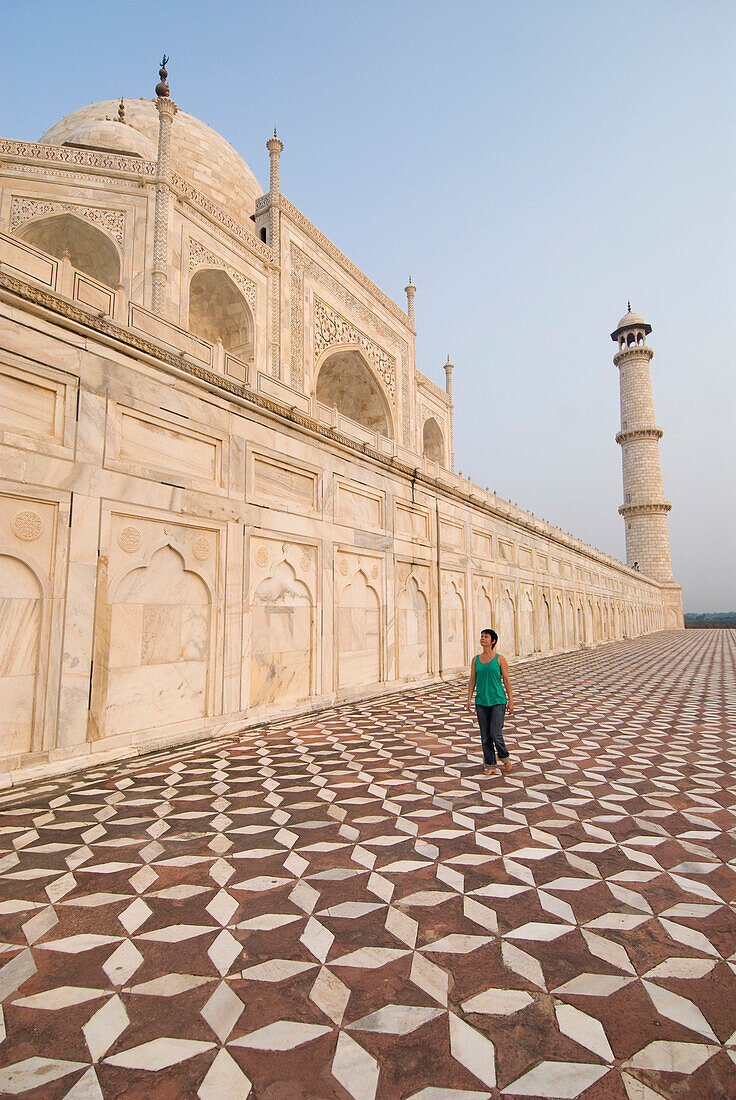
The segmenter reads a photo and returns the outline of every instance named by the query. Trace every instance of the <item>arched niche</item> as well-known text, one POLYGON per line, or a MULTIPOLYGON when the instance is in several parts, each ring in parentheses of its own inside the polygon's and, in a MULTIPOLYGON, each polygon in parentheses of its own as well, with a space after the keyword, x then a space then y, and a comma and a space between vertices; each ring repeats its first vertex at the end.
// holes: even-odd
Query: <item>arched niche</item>
POLYGON ((534 651, 535 640, 534 639, 534 624, 533 605, 531 597, 528 593, 524 593, 520 600, 520 656, 530 656, 534 651))
POLYGON ((208 587, 199 575, 186 569, 181 555, 168 544, 157 550, 146 565, 137 567, 122 577, 110 593, 108 610, 109 631, 103 725, 105 736, 154 728, 207 715, 210 663, 211 601, 208 587))
POLYGON ((188 327, 192 333, 213 344, 220 340, 226 352, 247 362, 253 355, 254 326, 250 309, 244 297, 230 276, 223 270, 206 268, 197 271, 192 275, 189 286, 189 310, 188 327))
POLYGON ((33 746, 36 688, 41 631, 42 591, 38 579, 29 566, 15 557, 0 554, 0 756, 6 757, 30 751, 33 746))
POLYGON ((509 594, 506 590, 499 601, 499 623, 497 632, 499 636, 498 651, 512 656, 516 653, 515 626, 516 613, 514 603, 509 594))
POLYGON ((442 595, 442 620, 443 624, 442 639, 443 669, 462 668, 466 662, 465 602, 462 595, 455 583, 451 581, 442 595))
POLYGON ((593 608, 589 600, 584 606, 585 645, 593 645, 595 641, 593 608))
POLYGON ((429 671, 430 633, 429 610, 428 601, 413 575, 399 594, 397 605, 398 629, 398 676, 404 679, 426 675, 429 671))
POLYGON ((59 259, 63 258, 64 252, 68 252, 72 266, 99 282, 116 289, 121 281, 120 257, 117 247, 105 233, 72 213, 62 213, 34 220, 22 227, 16 235, 30 245, 59 259))
POLYGON ((330 407, 336 406, 339 413, 368 429, 389 438, 393 438, 393 422, 389 405, 381 386, 362 354, 357 348, 345 348, 329 353, 320 365, 315 391, 318 402, 330 407))
POLYGON ((494 625, 495 619, 493 612, 493 607, 490 593, 485 584, 482 583, 477 586, 476 594, 475 607, 476 636, 474 640, 474 644, 479 643, 479 636, 481 631, 485 629, 495 629, 494 625))
POLYGON ((566 636, 565 643, 567 647, 571 647, 575 645, 577 636, 576 625, 576 617, 574 605, 572 599, 568 596, 566 602, 565 613, 566 625, 566 636))
POLYGON ((341 593, 337 613, 338 687, 375 684, 381 681, 381 651, 380 600, 377 592, 368 582, 363 572, 359 570, 351 582, 341 593))
POLYGON ((550 607, 546 597, 543 594, 539 602, 539 635, 535 649, 539 651, 551 651, 553 647, 552 634, 552 620, 550 607))
POLYGON ((313 607, 311 593, 305 584, 298 579, 292 566, 284 561, 277 566, 272 575, 261 581, 254 593, 252 603, 252 622, 250 700, 252 706, 301 701, 312 695, 313 639, 313 607))
POLYGON ((564 627, 564 616, 562 603, 559 598, 555 598, 553 604, 553 629, 552 648, 557 649, 564 648, 565 644, 564 627))
POLYGON ((423 430, 422 451, 426 458, 441 465, 445 465, 445 446, 443 433, 438 423, 434 417, 430 417, 424 424, 423 430))

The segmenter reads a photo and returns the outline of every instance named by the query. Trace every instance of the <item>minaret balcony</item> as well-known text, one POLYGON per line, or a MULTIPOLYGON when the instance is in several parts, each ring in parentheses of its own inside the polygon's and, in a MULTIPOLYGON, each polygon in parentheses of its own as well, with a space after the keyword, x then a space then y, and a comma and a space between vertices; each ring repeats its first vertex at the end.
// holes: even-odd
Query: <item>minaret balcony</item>
POLYGON ((664 501, 659 503, 651 503, 631 505, 623 505, 618 508, 619 514, 625 517, 635 516, 664 514, 665 515, 671 510, 672 506, 670 502, 664 501))
POLYGON ((652 348, 645 344, 633 345, 622 349, 613 356, 613 361, 616 366, 620 366, 630 360, 637 358, 645 357, 650 360, 653 358, 654 352, 652 348))
POLYGON ((615 437, 617 443, 622 444, 639 439, 661 439, 663 435, 662 429, 657 426, 634 429, 619 432, 615 437))

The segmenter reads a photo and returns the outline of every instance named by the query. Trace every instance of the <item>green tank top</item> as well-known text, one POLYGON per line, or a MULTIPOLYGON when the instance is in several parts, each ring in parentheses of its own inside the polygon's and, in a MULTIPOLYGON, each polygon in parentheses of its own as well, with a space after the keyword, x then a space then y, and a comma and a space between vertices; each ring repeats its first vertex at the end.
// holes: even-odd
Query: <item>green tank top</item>
POLYGON ((482 663, 477 654, 475 658, 476 679, 475 700, 476 704, 483 706, 491 706, 508 703, 502 680, 498 654, 488 663, 482 663))

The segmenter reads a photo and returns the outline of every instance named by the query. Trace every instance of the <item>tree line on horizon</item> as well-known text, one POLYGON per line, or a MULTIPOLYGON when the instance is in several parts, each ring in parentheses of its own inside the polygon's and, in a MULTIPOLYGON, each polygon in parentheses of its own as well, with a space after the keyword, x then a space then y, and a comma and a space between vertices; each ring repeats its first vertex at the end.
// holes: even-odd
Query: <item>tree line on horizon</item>
POLYGON ((684 613, 685 628, 722 628, 727 627, 736 628, 736 611, 725 612, 684 613))

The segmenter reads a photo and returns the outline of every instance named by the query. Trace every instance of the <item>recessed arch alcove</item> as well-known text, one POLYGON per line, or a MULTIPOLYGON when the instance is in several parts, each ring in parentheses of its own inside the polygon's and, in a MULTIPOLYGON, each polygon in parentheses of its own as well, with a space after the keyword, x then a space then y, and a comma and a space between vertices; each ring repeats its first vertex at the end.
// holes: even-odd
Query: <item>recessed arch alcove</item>
POLYGON ((358 348, 342 348, 327 355, 320 367, 316 385, 316 396, 318 401, 329 407, 337 406, 339 413, 368 429, 389 438, 393 438, 393 421, 389 406, 380 384, 358 348))
POLYGON ((253 337, 254 327, 251 311, 245 299, 235 283, 224 270, 205 268, 195 272, 190 280, 189 291, 189 328, 192 333, 213 344, 220 340, 225 350, 235 357, 248 361, 253 355, 253 337))
POLYGON ((444 465, 445 457, 445 451, 444 436, 438 423, 434 417, 430 417, 424 424, 423 431, 422 447, 423 453, 428 459, 441 465, 444 465))
POLYGON ((70 213, 62 213, 35 220, 23 226, 16 235, 30 245, 59 259, 67 252, 73 267, 109 287, 116 288, 120 283, 120 257, 116 246, 106 234, 88 222, 70 213))

